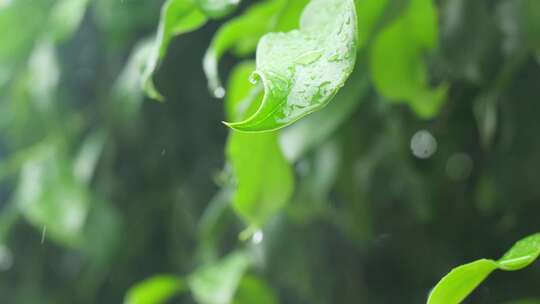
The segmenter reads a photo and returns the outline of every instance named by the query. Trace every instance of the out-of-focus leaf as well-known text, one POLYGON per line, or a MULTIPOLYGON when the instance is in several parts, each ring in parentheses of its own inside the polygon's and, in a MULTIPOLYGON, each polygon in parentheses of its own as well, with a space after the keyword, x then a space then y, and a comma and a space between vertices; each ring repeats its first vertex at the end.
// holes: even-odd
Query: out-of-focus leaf
POLYGON ((231 302, 243 276, 250 263, 250 259, 245 253, 239 252, 235 252, 224 258, 216 263, 204 266, 193 273, 188 280, 188 285, 192 292, 194 299, 200 304, 225 304, 231 302))
POLYGON ((356 14, 355 6, 353 0, 312 0, 305 8, 300 21, 300 29, 285 33, 271 33, 266 35, 261 39, 257 48, 257 67, 253 77, 261 80, 265 90, 265 94, 259 108, 253 115, 242 121, 226 124, 233 129, 246 132, 269 131, 278 129, 288 125, 309 114, 324 107, 344 84, 353 69, 356 58, 356 41, 357 37, 356 14))
POLYGON ((144 88, 149 97, 159 100, 163 100, 163 96, 156 90, 152 78, 166 54, 167 49, 171 41, 174 37, 197 29, 206 23, 207 19, 206 15, 200 11, 196 4, 191 0, 168 0, 164 5, 162 9, 160 22, 157 33, 156 40, 147 61, 143 77, 144 88))
POLYGON ((105 130, 98 130, 88 136, 83 143, 77 156, 74 162, 73 169, 75 178, 82 183, 88 183, 92 177, 98 161, 100 157, 104 147, 107 136, 105 130))
POLYGON ((60 69, 56 52, 53 43, 47 39, 42 39, 35 47, 28 61, 28 81, 31 85, 27 86, 32 96, 32 100, 40 110, 44 112, 50 109, 54 98, 54 94, 58 84, 60 76, 60 69))
POLYGON ((158 275, 145 280, 135 285, 128 291, 124 300, 124 304, 164 304, 174 296, 186 290, 187 288, 183 280, 177 276, 167 275, 158 275))
POLYGON ((129 122, 134 119, 140 108, 144 95, 141 84, 142 75, 145 65, 145 63, 153 47, 153 40, 149 39, 144 39, 136 45, 125 66, 115 83, 112 90, 112 97, 113 102, 111 102, 110 112, 117 114, 118 120, 125 122, 129 122))
POLYGON ((27 57, 40 36, 44 30, 43 24, 46 24, 50 12, 54 2, 53 0, 34 1, 30 0, 19 0, 11 2, 0 10, 0 66, 6 65, 11 66, 19 60, 27 57), (24 21, 24 26, 19 26, 15 31, 13 26, 19 24, 24 21))
POLYGON ((509 271, 519 270, 529 265, 535 261, 540 254, 540 233, 526 237, 519 241, 498 261, 483 259, 457 267, 444 277, 433 289, 428 299, 428 304, 455 304, 459 303, 463 300, 492 272, 497 269, 509 271))
POLYGON ((62 41, 72 35, 74 31, 78 28, 84 16, 89 0, 61 0, 55 4, 52 13, 49 27, 51 32, 48 34, 52 36, 54 41, 62 41))
POLYGON ((373 33, 374 28, 378 20, 383 13, 388 4, 388 0, 357 0, 356 3, 357 7, 358 21, 358 44, 359 48, 364 47, 369 39, 373 33))
MULTIPOLYGON (((292 193, 294 186, 294 179, 292 170, 284 157, 278 142, 278 132, 273 132, 249 134, 232 131, 227 144, 227 157, 232 167, 237 183, 233 199, 233 206, 236 212, 251 226, 260 227, 272 216, 286 204, 292 193)), ((253 109, 253 106, 260 97, 260 94, 253 94, 246 76, 253 71, 253 65, 245 64, 240 66, 232 73, 229 89, 230 93, 226 101, 229 117, 241 117, 253 109)))
POLYGON ((263 281, 253 276, 246 275, 242 279, 235 295, 232 304, 251 304, 255 303, 260 304, 277 304, 278 300, 270 287, 266 285, 263 281))
POLYGON ((234 47, 237 53, 243 55, 253 52, 260 38, 269 31, 275 30, 286 31, 293 28, 282 28, 285 26, 280 22, 283 18, 286 11, 287 13, 286 17, 296 21, 308 0, 286 1, 288 0, 270 0, 256 4, 248 9, 244 14, 230 21, 221 27, 214 37, 211 44, 206 53, 203 61, 205 73, 208 79, 210 91, 217 97, 222 98, 225 91, 218 76, 218 64, 220 59, 229 49, 234 47))
POLYGON ((357 69, 350 77, 348 84, 336 95, 335 100, 322 110, 302 119, 295 124, 283 130, 280 136, 280 143, 286 157, 290 162, 294 162, 300 159, 303 155, 323 142, 329 137, 353 114, 355 110, 364 99, 363 97, 368 93, 370 83, 365 72, 361 70, 357 69), (317 129, 317 133, 312 131, 317 129))
POLYGON ((52 147, 42 154, 37 155, 26 162, 22 169, 19 184, 17 188, 16 198, 20 211, 28 221, 49 238, 69 246, 78 246, 82 239, 81 235, 88 211, 89 201, 89 196, 85 187, 75 178, 70 161, 52 147))
POLYGON ((435 9, 431 0, 412 0, 405 13, 380 33, 376 39, 371 54, 371 66, 374 83, 378 91, 393 102, 406 102, 421 118, 430 118, 437 114, 444 100, 447 89, 446 85, 442 85, 435 89, 430 88, 426 67, 422 56, 425 50, 430 50, 437 46, 438 30, 435 9))
POLYGON ((219 18, 224 16, 231 12, 241 1, 239 0, 195 0, 196 3, 203 12, 208 16, 212 18, 219 18))

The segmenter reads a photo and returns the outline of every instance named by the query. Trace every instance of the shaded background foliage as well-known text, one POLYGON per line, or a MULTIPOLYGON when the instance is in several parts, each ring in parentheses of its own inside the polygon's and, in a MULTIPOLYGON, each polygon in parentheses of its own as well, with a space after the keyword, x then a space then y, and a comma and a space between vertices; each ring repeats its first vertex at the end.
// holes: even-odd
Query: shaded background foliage
MULTIPOLYGON (((294 163, 296 187, 292 200, 249 242, 237 238, 246 227, 229 206, 231 199, 231 173, 226 164, 224 152, 228 130, 219 122, 224 120, 223 103, 210 96, 201 66, 202 57, 221 21, 211 21, 201 29, 173 41, 154 81, 167 100, 164 104, 145 99, 139 85, 140 65, 145 59, 145 41, 155 32, 162 2, 137 0, 80 2, 86 10, 57 10, 71 0, 0 0, 0 303, 121 303, 129 289, 142 280, 164 274, 181 277, 179 291, 191 287, 193 293, 181 292, 171 303, 204 303, 204 294, 216 295, 216 286, 195 283, 192 274, 240 249, 254 261, 235 292, 235 303, 422 303, 438 279, 454 266, 481 257, 497 257, 517 239, 537 231, 540 194, 537 179, 540 159, 538 85, 540 81, 540 9, 534 0, 467 1, 463 0, 437 1, 440 46, 421 56, 427 65, 429 84, 449 86, 439 113, 431 119, 420 119, 407 104, 397 105, 381 95, 371 79, 356 107, 326 136, 294 163)), ((540 270, 536 265, 520 272, 495 274, 470 297, 470 303, 503 303, 523 298, 539 297, 540 270)), ((374 28, 381 32, 404 13, 408 1, 391 1, 374 28)), ((222 73, 227 75, 239 59, 225 55, 222 73)), ((368 56, 360 50, 358 69, 370 70, 368 56)), ((217 276, 231 281, 236 274, 218 266, 217 276)), ((235 13, 239 14, 256 1, 244 1, 235 13)), ((346 86, 361 86, 353 77, 346 86)), ((154 290, 168 289, 160 285, 154 290)))

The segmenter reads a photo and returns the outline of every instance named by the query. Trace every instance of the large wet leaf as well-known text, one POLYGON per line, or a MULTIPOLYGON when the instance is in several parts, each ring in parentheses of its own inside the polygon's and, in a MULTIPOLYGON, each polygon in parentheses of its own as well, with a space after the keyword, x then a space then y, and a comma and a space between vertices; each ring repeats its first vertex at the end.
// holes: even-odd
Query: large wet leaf
POLYGON ((430 118, 437 114, 444 100, 446 89, 444 85, 434 89, 430 88, 427 70, 423 57, 424 51, 433 49, 437 46, 438 34, 436 11, 431 0, 412 0, 404 14, 381 32, 375 40, 371 54, 371 66, 374 83, 378 91, 392 102, 406 102, 420 117, 430 118))
POLYGON ((251 132, 275 130, 291 124, 301 118, 325 106, 345 83, 353 69, 356 58, 357 22, 354 1, 350 0, 312 0, 306 7, 302 15, 299 30, 294 30, 287 33, 271 33, 264 36, 260 41, 257 48, 257 61, 256 70, 253 75, 253 80, 259 79, 264 87, 265 95, 257 111, 245 120, 227 124, 232 128, 240 131, 251 132))
POLYGON ((225 52, 233 48, 238 55, 246 55, 254 51, 260 38, 265 34, 271 31, 287 31, 292 29, 297 26, 295 23, 288 23, 283 21, 288 20, 298 20, 300 15, 308 0, 298 0, 294 1, 280 0, 270 0, 256 4, 251 7, 242 15, 229 21, 220 28, 214 37, 211 44, 206 53, 204 59, 204 70, 209 82, 210 91, 217 97, 222 98, 225 92, 218 75, 218 62, 225 52))
MULTIPOLYGON (((233 199, 233 206, 236 212, 249 224, 254 227, 260 227, 286 204, 292 194, 294 186, 294 179, 292 170, 284 157, 278 142, 278 135, 276 131, 263 133, 251 134, 238 132, 233 130, 230 135, 227 146, 227 156, 233 170, 236 180, 236 187, 233 199)), ((254 70, 253 64, 241 64, 232 74, 229 87, 229 94, 226 103, 226 108, 229 118, 241 118, 256 110, 257 101, 261 99, 261 90, 253 90, 247 79, 248 75, 254 70)))
POLYGON ((427 302, 429 304, 455 304, 460 303, 492 272, 497 269, 508 271, 520 270, 534 262, 540 254, 540 233, 525 238, 516 243, 502 258, 497 261, 487 259, 483 259, 467 264, 458 267, 454 269, 439 282, 432 291, 427 302))

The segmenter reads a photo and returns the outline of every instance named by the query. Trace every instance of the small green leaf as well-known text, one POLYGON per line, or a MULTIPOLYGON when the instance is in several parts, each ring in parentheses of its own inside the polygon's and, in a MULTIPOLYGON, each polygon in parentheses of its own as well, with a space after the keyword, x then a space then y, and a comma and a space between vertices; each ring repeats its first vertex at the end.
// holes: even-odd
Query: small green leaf
MULTIPOLYGON (((278 132, 273 132, 250 134, 232 131, 227 144, 227 157, 236 178, 236 188, 233 199, 233 206, 235 210, 246 222, 255 227, 261 226, 287 203, 293 191, 294 185, 294 179, 292 170, 284 157, 278 142, 278 132)), ((252 90, 246 77, 253 71, 253 64, 242 64, 234 71, 231 77, 229 89, 230 93, 226 101, 226 107, 229 118, 241 118, 256 110, 253 106, 260 97, 260 90, 252 90)))
POLYGON ((241 252, 236 252, 213 264, 210 264, 199 269, 189 277, 188 284, 197 303, 202 304, 223 304, 231 302, 235 293, 244 274, 250 264, 250 260, 248 256, 241 252))
POLYGON ((483 259, 455 268, 438 283, 431 293, 428 300, 428 304, 450 304, 459 303, 467 297, 491 272, 497 268, 497 263, 491 260, 483 259))
POLYGON ((353 69, 356 58, 357 21, 354 0, 312 0, 305 8, 300 21, 300 29, 291 31, 287 33, 271 33, 264 36, 260 41, 257 48, 257 67, 252 79, 260 79, 264 85, 265 95, 257 111, 245 120, 226 124, 233 129, 246 132, 256 132, 276 130, 291 124, 301 118, 324 107, 335 95, 344 84, 353 69))
POLYGON ((159 100, 163 100, 163 97, 155 88, 152 78, 166 54, 167 49, 171 41, 175 36, 192 31, 197 29, 206 23, 207 19, 205 14, 199 10, 195 3, 191 0, 168 0, 162 7, 160 22, 155 42, 147 61, 145 69, 143 73, 143 86, 145 91, 149 97, 159 100))
POLYGON ((442 85, 434 89, 429 87, 427 71, 423 58, 423 52, 435 48, 437 44, 438 34, 438 28, 436 20, 436 12, 431 0, 412 0, 405 14, 399 18, 380 33, 374 43, 371 53, 371 67, 375 86, 380 93, 394 102, 406 102, 421 118, 430 118, 437 114, 445 98, 447 87, 442 85))
POLYGON ((540 233, 530 236, 519 241, 498 261, 500 269, 505 270, 511 271, 515 270, 519 270, 529 265, 535 261, 539 257, 540 253, 540 233))
POLYGON ((152 277, 141 282, 130 288, 124 300, 124 304, 164 304, 174 296, 186 290, 186 287, 182 279, 176 276, 166 275, 161 275, 152 277))
POLYGON ((519 241, 498 261, 483 259, 455 268, 448 274, 435 286, 430 295, 427 302, 429 304, 455 304, 459 303, 463 300, 492 272, 497 269, 508 271, 512 271, 519 270, 529 265, 537 259, 540 254, 540 233, 525 238, 519 241))
POLYGON ((260 38, 269 31, 276 30, 285 31, 293 28, 287 28, 287 24, 282 23, 284 18, 298 20, 303 7, 307 4, 307 0, 298 0, 294 1, 280 0, 269 0, 264 2, 256 4, 248 9, 244 14, 228 22, 220 28, 214 37, 211 44, 206 53, 203 61, 205 73, 208 79, 210 91, 218 98, 223 97, 224 89, 219 78, 218 71, 218 63, 223 54, 232 48, 235 48, 236 53, 240 55, 246 55, 254 51, 260 38))

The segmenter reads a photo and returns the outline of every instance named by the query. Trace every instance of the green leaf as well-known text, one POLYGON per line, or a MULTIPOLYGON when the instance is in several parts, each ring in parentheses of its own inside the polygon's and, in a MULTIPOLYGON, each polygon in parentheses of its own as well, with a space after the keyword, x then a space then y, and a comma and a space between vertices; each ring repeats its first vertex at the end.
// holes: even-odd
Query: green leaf
POLYGON ((263 281, 253 276, 245 275, 239 285, 238 290, 234 298, 233 304, 251 304, 255 303, 260 304, 277 304, 278 300, 270 287, 263 281))
POLYGON ((301 118, 324 107, 335 95, 344 84, 353 69, 356 58, 356 46, 357 32, 355 7, 353 0, 312 0, 306 7, 302 15, 299 30, 294 30, 287 33, 271 33, 264 36, 260 41, 257 48, 257 66, 252 79, 260 79, 264 85, 265 95, 257 111, 245 120, 226 124, 237 131, 251 132, 272 131, 289 125, 301 118))
POLYGON ((498 261, 500 269, 509 271, 518 270, 528 266, 536 260, 540 254, 540 233, 530 236, 519 241, 498 261))
POLYGON ((141 282, 130 288, 124 300, 124 304, 164 304, 174 296, 186 290, 186 287, 182 279, 176 276, 166 275, 161 275, 152 277, 141 282))
MULTIPOLYGON (((227 144, 227 157, 236 178, 236 188, 233 198, 233 206, 236 212, 248 223, 254 227, 260 227, 287 203, 294 189, 294 178, 292 170, 284 157, 278 142, 278 132, 272 132, 251 134, 232 131, 227 144)), ((248 81, 246 77, 253 71, 253 64, 241 64, 232 74, 229 89, 230 93, 226 101, 226 107, 229 118, 240 118, 256 110, 253 106, 260 97, 260 90, 252 91, 248 81)))
POLYGON ((435 286, 430 295, 427 302, 429 304, 450 304, 459 303, 463 300, 492 272, 497 269, 508 271, 512 271, 519 270, 529 265, 537 259, 540 254, 540 233, 525 238, 517 242, 502 258, 497 261, 485 259, 478 260, 474 262, 460 266, 454 269, 448 274, 435 286))
POLYGON ((201 10, 208 16, 212 18, 219 18, 224 16, 231 12, 240 2, 240 0, 195 0, 196 3, 201 10))
POLYGON ((375 86, 382 95, 394 102, 406 102, 421 118, 431 118, 437 114, 444 100, 447 89, 446 84, 434 89, 430 88, 427 70, 423 58, 424 50, 431 50, 437 46, 438 30, 435 9, 431 0, 412 0, 405 14, 399 18, 380 33, 375 40, 371 54, 371 67, 375 86))
POLYGON ((497 268, 497 263, 491 260, 484 259, 460 266, 454 269, 440 281, 431 293, 428 300, 428 304, 448 304, 459 303, 467 297, 491 272, 497 268))
POLYGON ((157 69, 161 63, 166 54, 167 49, 171 41, 174 37, 197 29, 206 23, 207 19, 205 14, 199 10, 198 6, 191 0, 168 0, 162 7, 160 22, 155 42, 151 52, 148 58, 143 76, 143 86, 145 91, 149 97, 159 100, 163 100, 163 97, 155 88, 152 78, 157 69))
POLYGON ((248 256, 241 252, 235 252, 215 263, 204 266, 193 273, 188 280, 188 284, 197 303, 202 304, 221 304, 230 303, 245 272, 250 264, 250 260, 248 256))
POLYGON ((237 54, 246 55, 254 51, 260 38, 269 31, 276 30, 285 31, 293 28, 282 22, 285 18, 288 20, 298 20, 303 7, 307 4, 307 0, 288 1, 286 0, 270 0, 256 4, 251 7, 242 15, 228 22, 220 28, 214 37, 211 44, 206 53, 203 61, 205 73, 208 79, 210 91, 218 98, 223 97, 225 91, 218 76, 218 63, 220 59, 229 49, 234 48, 237 54))
POLYGON ((276 133, 272 132, 257 134, 247 134, 236 132, 230 135, 227 147, 227 155, 235 174, 237 185, 236 191, 233 199, 235 211, 245 220, 253 226, 261 226, 287 203, 293 191, 294 180, 292 170, 282 154, 276 133))

